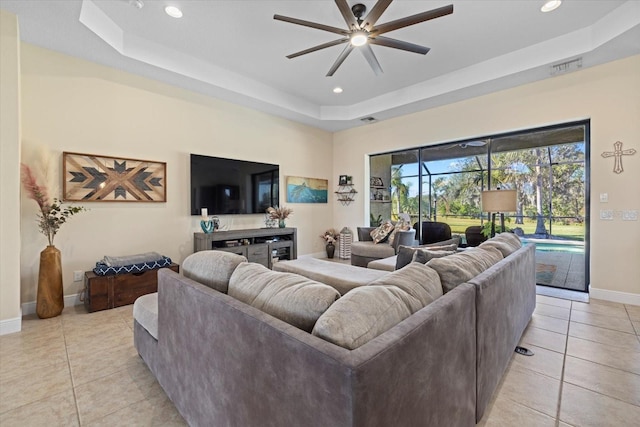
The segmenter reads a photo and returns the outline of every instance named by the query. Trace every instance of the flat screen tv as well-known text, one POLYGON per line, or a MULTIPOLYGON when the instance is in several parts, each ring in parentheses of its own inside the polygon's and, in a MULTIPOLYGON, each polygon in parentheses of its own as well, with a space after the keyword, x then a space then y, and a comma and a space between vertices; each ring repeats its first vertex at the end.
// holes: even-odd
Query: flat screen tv
POLYGON ((191 215, 200 215, 202 207, 207 209, 209 215, 245 214, 265 213, 268 207, 278 205, 279 197, 279 165, 191 154, 190 159, 191 215))

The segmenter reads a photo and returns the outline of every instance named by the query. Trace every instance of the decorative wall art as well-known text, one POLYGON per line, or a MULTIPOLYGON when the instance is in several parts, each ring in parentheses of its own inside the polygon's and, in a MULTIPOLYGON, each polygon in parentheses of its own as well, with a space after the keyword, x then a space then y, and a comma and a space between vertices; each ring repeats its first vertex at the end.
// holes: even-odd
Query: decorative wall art
POLYGON ((613 144, 614 146, 614 152, 604 152, 600 155, 605 158, 611 157, 615 157, 613 172, 619 174, 624 171, 622 161, 622 155, 632 155, 636 153, 636 149, 630 149, 624 150, 622 149, 623 143, 618 141, 613 144))
POLYGON ((328 203, 328 180, 324 179, 307 178, 303 177, 289 176, 286 179, 287 203, 328 203))
POLYGON ((370 177, 370 186, 373 187, 382 187, 384 186, 383 181, 381 177, 370 177))
POLYGON ((150 161, 75 153, 63 152, 63 196, 65 201, 93 201, 100 202, 104 201, 119 202, 166 202, 166 163, 150 161))

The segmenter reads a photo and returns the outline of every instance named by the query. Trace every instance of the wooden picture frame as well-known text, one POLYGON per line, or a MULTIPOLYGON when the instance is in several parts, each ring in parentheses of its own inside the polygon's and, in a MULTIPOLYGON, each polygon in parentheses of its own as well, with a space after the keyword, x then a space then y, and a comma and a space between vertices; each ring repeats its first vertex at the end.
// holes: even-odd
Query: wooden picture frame
POLYGON ((166 163, 162 162, 69 152, 63 152, 63 200, 78 202, 166 202, 166 163))

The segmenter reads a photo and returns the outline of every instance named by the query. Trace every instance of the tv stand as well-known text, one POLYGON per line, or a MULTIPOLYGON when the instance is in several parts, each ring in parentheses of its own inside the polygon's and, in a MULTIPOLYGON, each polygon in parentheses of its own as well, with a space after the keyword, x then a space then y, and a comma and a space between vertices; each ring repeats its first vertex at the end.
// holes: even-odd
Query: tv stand
POLYGON ((216 231, 212 233, 194 232, 194 252, 206 250, 221 250, 245 256, 251 262, 259 263, 271 269, 275 261, 282 260, 292 260, 297 258, 297 228, 268 228, 222 231, 216 231))

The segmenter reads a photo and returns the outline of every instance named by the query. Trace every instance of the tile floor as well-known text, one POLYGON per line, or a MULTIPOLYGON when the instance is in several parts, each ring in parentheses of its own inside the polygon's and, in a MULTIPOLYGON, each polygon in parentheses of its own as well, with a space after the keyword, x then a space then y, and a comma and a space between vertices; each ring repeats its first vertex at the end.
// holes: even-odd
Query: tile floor
MULTIPOLYGON (((185 423, 137 354, 132 343, 132 306, 89 314, 80 306, 65 309, 61 316, 43 321, 29 315, 24 319, 22 332, 0 337, 0 423, 1 427, 18 426, 177 426, 185 423)), ((640 307, 595 300, 585 303, 539 295, 535 314, 522 339, 522 344, 536 352, 532 358, 515 354, 491 404, 479 426, 623 426, 640 425, 640 307)))

